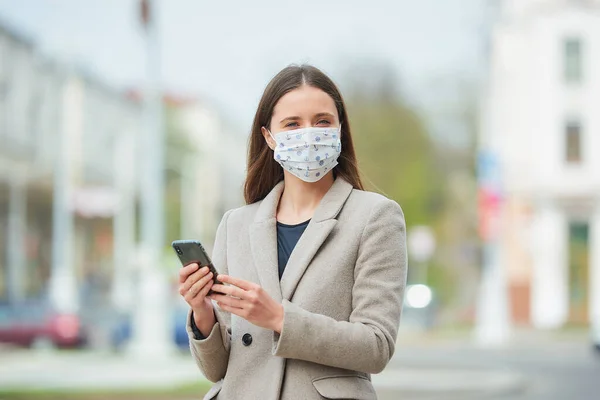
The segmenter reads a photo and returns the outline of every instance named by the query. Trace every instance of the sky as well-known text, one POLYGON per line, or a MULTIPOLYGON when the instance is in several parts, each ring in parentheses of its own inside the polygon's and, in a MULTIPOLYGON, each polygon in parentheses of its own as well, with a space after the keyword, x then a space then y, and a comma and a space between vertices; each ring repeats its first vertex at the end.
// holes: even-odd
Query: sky
MULTIPOLYGON (((244 128, 249 127, 262 91, 271 77, 288 64, 309 62, 324 70, 344 89, 345 78, 360 63, 384 63, 398 74, 404 94, 413 102, 435 100, 436 83, 456 79, 476 80, 484 65, 483 36, 487 0, 295 0, 212 1, 200 0, 161 0, 159 5, 161 72, 163 86, 167 90, 200 98, 218 109, 227 119, 244 128)), ((43 53, 55 58, 76 63, 100 79, 120 88, 143 86, 145 74, 145 41, 139 19, 138 0, 0 0, 0 20, 32 39, 43 53)))

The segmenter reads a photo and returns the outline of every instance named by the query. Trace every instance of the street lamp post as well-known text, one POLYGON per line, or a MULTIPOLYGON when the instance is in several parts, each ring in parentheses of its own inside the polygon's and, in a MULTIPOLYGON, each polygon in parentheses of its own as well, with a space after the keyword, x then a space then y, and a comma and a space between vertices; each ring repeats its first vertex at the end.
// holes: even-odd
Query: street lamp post
POLYGON ((130 251, 135 245, 135 169, 134 165, 137 159, 135 155, 135 139, 133 130, 128 121, 115 139, 114 148, 115 155, 114 166, 114 187, 118 195, 119 200, 114 214, 113 229, 114 267, 112 290, 112 301, 117 310, 121 312, 131 312, 133 304, 132 281, 131 277, 133 256, 130 251))
POLYGON ((162 95, 160 84, 160 55, 158 41, 157 0, 141 0, 141 14, 146 36, 147 83, 144 95, 143 124, 144 130, 141 153, 142 170, 141 175, 141 241, 137 260, 138 282, 137 302, 135 308, 132 340, 129 347, 132 354, 143 356, 163 356, 171 353, 173 345, 171 339, 172 326, 169 316, 171 301, 168 279, 160 265, 164 242, 164 127, 162 95))
POLYGON ((78 167, 74 162, 74 154, 77 150, 74 143, 81 134, 83 120, 82 113, 82 108, 84 92, 82 82, 69 72, 68 76, 62 85, 61 102, 61 127, 56 137, 56 150, 53 183, 53 203, 52 264, 48 290, 50 301, 55 308, 62 312, 75 312, 79 310, 79 298, 73 260, 73 216, 72 209, 74 176, 78 167))
MULTIPOLYGON (((481 274, 477 304, 475 327, 475 339, 481 346, 495 346, 505 344, 510 337, 511 328, 509 306, 509 298, 507 290, 507 274, 501 246, 502 230, 503 198, 502 164, 498 154, 499 146, 497 141, 500 136, 492 119, 493 104, 492 76, 489 72, 492 68, 491 62, 486 69, 485 79, 481 93, 480 132, 478 143, 477 176, 478 185, 480 236, 482 241, 481 274)), ((485 27, 485 58, 493 61, 492 48, 493 44, 489 28, 485 27)), ((498 15, 498 2, 494 0, 488 3, 489 24, 493 25, 498 15)))
POLYGON ((502 195, 500 190, 499 165, 496 155, 487 148, 480 152, 479 161, 479 190, 480 212, 480 232, 483 243, 483 250, 481 280, 479 290, 475 335, 479 344, 486 346, 502 345, 509 339, 510 331, 510 324, 506 276, 506 272, 503 265, 500 239, 501 235, 502 195))

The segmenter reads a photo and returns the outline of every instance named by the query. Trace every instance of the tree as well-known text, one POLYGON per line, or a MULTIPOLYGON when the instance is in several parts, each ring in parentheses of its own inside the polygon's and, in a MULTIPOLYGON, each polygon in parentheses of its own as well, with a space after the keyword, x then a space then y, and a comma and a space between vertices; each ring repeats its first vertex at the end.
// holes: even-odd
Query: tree
POLYGON ((436 220, 441 191, 440 179, 433 165, 434 148, 424 124, 416 112, 400 99, 396 89, 397 85, 393 74, 384 67, 384 73, 379 73, 375 67, 367 76, 374 77, 366 86, 358 79, 353 80, 348 105, 354 139, 360 168, 367 187, 372 190, 379 191, 398 202, 403 208, 408 225, 431 224, 436 220))

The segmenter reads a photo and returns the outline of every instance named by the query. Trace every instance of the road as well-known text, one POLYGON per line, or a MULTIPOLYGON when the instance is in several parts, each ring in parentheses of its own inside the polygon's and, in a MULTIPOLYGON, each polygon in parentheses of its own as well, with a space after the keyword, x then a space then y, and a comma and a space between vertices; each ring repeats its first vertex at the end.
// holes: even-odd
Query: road
MULTIPOLYGON (((549 340, 536 335, 501 349, 480 349, 465 340, 406 340, 400 338, 395 356, 382 374, 372 376, 380 400, 469 400, 473 399, 522 400, 600 400, 600 354, 594 354, 584 337, 573 340, 549 340)), ((0 354, 0 387, 68 388, 75 389, 145 387, 163 387, 176 386, 198 380, 199 374, 189 355, 183 355, 161 362, 148 362, 140 364, 140 360, 86 352, 35 353, 20 352, 0 354)))
MULTIPOLYGON (((501 400, 600 400, 600 354, 594 353, 585 339, 571 340, 547 340, 543 338, 532 337, 500 349, 481 349, 469 344, 456 342, 412 344, 398 350, 390 365, 390 369, 407 367, 428 369, 437 368, 442 371, 461 371, 456 374, 455 391, 430 391, 422 390, 418 393, 406 393, 402 396, 392 390, 379 390, 381 400, 403 399, 484 399, 491 398, 501 400), (467 387, 488 371, 493 379, 494 373, 511 375, 521 377, 520 382, 504 385, 497 385, 499 389, 487 393, 477 390, 458 390, 461 380, 467 387)), ((436 386, 436 377, 432 374, 431 385, 436 386)))

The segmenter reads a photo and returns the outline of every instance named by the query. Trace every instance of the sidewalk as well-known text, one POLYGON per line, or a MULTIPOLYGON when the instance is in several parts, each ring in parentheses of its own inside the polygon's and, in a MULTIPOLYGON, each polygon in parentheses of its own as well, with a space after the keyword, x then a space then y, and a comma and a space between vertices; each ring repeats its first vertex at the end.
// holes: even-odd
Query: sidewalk
POLYGON ((3 354, 0 364, 0 389, 44 389, 91 390, 169 389, 196 382, 201 376, 190 356, 178 355, 163 359, 137 358, 104 353, 67 351, 49 352, 41 352, 22 350, 3 354))
POLYGON ((524 377, 513 373, 496 370, 484 370, 441 368, 401 368, 391 369, 387 368, 383 373, 371 377, 380 400, 397 399, 399 394, 408 398, 446 399, 455 398, 485 398, 492 395, 496 396, 520 392, 525 389, 527 383, 524 377))
MULTIPOLYGON (((0 365, 0 389, 18 389, 104 390, 168 389, 190 384, 203 379, 189 355, 179 355, 160 360, 140 359, 109 354, 68 352, 48 353, 39 353, 20 351, 3 355, 0 365)), ((390 365, 382 374, 373 376, 373 382, 382 400, 392 399, 401 394, 409 394, 413 397, 426 398, 430 396, 469 394, 493 394, 517 391, 524 386, 524 379, 517 375, 501 371, 489 371, 447 368, 416 368, 390 365)))

